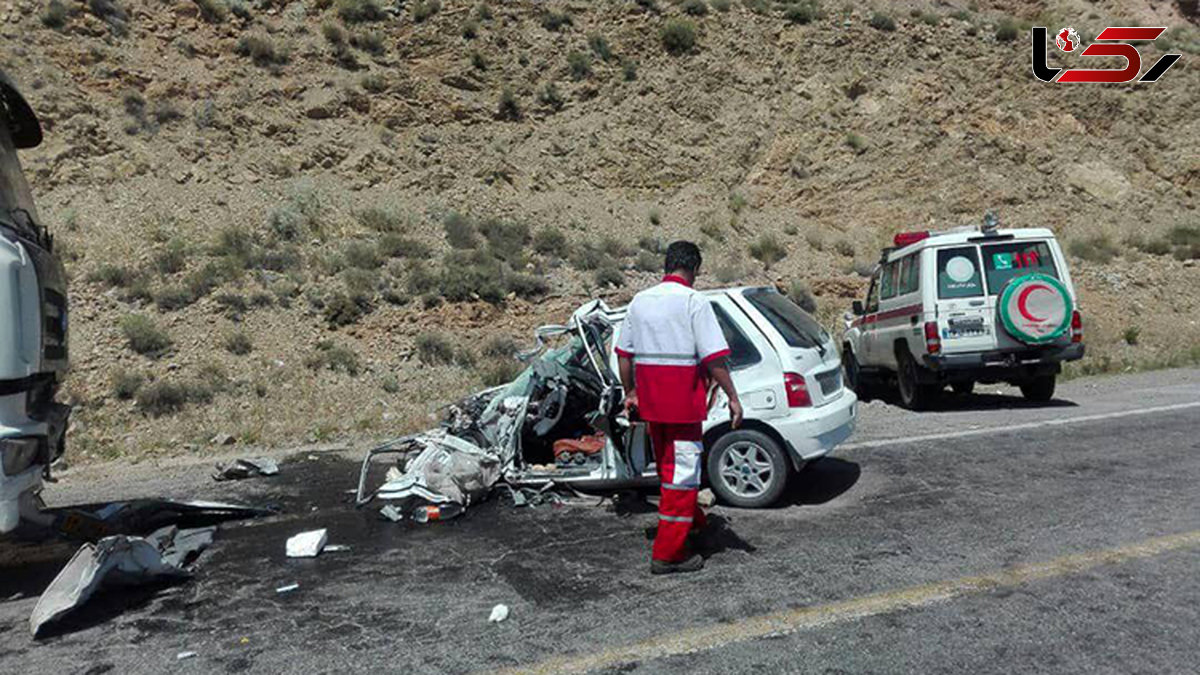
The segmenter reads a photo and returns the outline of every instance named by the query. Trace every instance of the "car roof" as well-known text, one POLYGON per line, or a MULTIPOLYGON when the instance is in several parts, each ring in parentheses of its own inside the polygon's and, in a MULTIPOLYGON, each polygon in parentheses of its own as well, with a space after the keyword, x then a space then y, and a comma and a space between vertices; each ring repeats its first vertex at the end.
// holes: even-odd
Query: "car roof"
POLYGON ((891 262, 919 250, 950 245, 957 245, 985 243, 987 238, 995 238, 1001 241, 1015 239, 1051 239, 1055 237, 1054 233, 1048 228, 1002 228, 989 235, 983 233, 976 227, 965 227, 947 231, 930 233, 929 237, 900 248, 891 249, 886 252, 887 261, 891 262))

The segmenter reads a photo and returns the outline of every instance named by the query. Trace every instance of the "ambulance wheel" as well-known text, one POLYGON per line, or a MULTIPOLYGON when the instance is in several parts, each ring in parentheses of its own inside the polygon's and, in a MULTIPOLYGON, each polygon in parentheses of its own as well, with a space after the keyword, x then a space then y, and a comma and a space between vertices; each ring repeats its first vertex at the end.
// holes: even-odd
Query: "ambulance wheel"
POLYGON ((719 438, 710 451, 707 461, 708 476, 712 489, 722 502, 735 506, 747 508, 761 508, 773 504, 782 494, 788 481, 790 468, 785 452, 775 440, 761 432, 749 429, 741 429, 728 432, 719 438))
POLYGON ((1021 391, 1025 399, 1034 402, 1047 402, 1052 399, 1056 388, 1056 375, 1047 375, 1033 378, 1024 382, 1019 385, 1021 391))
POLYGON ((921 383, 918 372, 919 366, 906 349, 900 349, 897 354, 898 360, 898 369, 897 378, 901 404, 906 408, 915 411, 927 409, 937 395, 939 387, 921 383))
POLYGON ((950 387, 955 394, 966 396, 972 394, 976 383, 972 380, 968 380, 964 381, 953 382, 950 387))

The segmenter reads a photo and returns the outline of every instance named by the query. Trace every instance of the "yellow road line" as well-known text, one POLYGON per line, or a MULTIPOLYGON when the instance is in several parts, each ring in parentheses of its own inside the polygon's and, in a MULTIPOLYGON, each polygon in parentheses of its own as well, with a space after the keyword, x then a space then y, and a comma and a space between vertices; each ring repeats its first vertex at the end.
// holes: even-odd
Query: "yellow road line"
POLYGON ((900 610, 925 606, 968 594, 1021 585, 1029 582, 1078 573, 1098 566, 1116 564, 1200 545, 1200 530, 1160 537, 1120 547, 1065 556, 1045 562, 1021 565, 984 574, 879 593, 843 601, 749 617, 732 623, 683 629, 628 645, 608 648, 591 654, 559 657, 536 664, 498 671, 502 673, 578 673, 635 662, 709 650, 744 641, 792 633, 802 630, 900 610))

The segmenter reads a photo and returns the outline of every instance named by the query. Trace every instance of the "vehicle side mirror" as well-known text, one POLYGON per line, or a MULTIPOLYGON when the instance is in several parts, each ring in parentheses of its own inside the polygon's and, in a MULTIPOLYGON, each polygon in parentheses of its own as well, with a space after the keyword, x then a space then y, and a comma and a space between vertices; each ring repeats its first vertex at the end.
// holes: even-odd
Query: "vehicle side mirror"
POLYGON ((852 312, 856 315, 860 316, 864 314, 864 308, 863 304, 861 300, 854 300, 852 303, 852 312))

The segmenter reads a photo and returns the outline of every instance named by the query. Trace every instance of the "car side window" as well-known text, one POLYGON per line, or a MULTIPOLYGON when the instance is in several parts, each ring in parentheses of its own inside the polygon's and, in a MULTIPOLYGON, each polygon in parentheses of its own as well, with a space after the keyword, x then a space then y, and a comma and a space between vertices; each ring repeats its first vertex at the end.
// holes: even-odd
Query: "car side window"
POLYGON ((977 251, 974 246, 941 249, 937 251, 937 273, 939 298, 953 298, 978 297, 984 295, 984 290, 977 251))
POLYGON ((888 264, 883 268, 881 286, 881 299, 890 299, 896 295, 896 272, 898 265, 897 261, 888 264))
POLYGON ((729 364, 731 369, 736 369, 752 365, 761 361, 761 355, 748 336, 745 335, 732 319, 720 305, 713 303, 713 308, 719 325, 730 349, 729 364))
POLYGON ((898 295, 904 295, 910 293, 918 289, 919 281, 919 253, 907 256, 901 262, 898 285, 898 295))
POLYGON ((867 313, 872 313, 878 311, 879 299, 879 288, 880 272, 878 269, 872 278, 864 310, 867 313))

